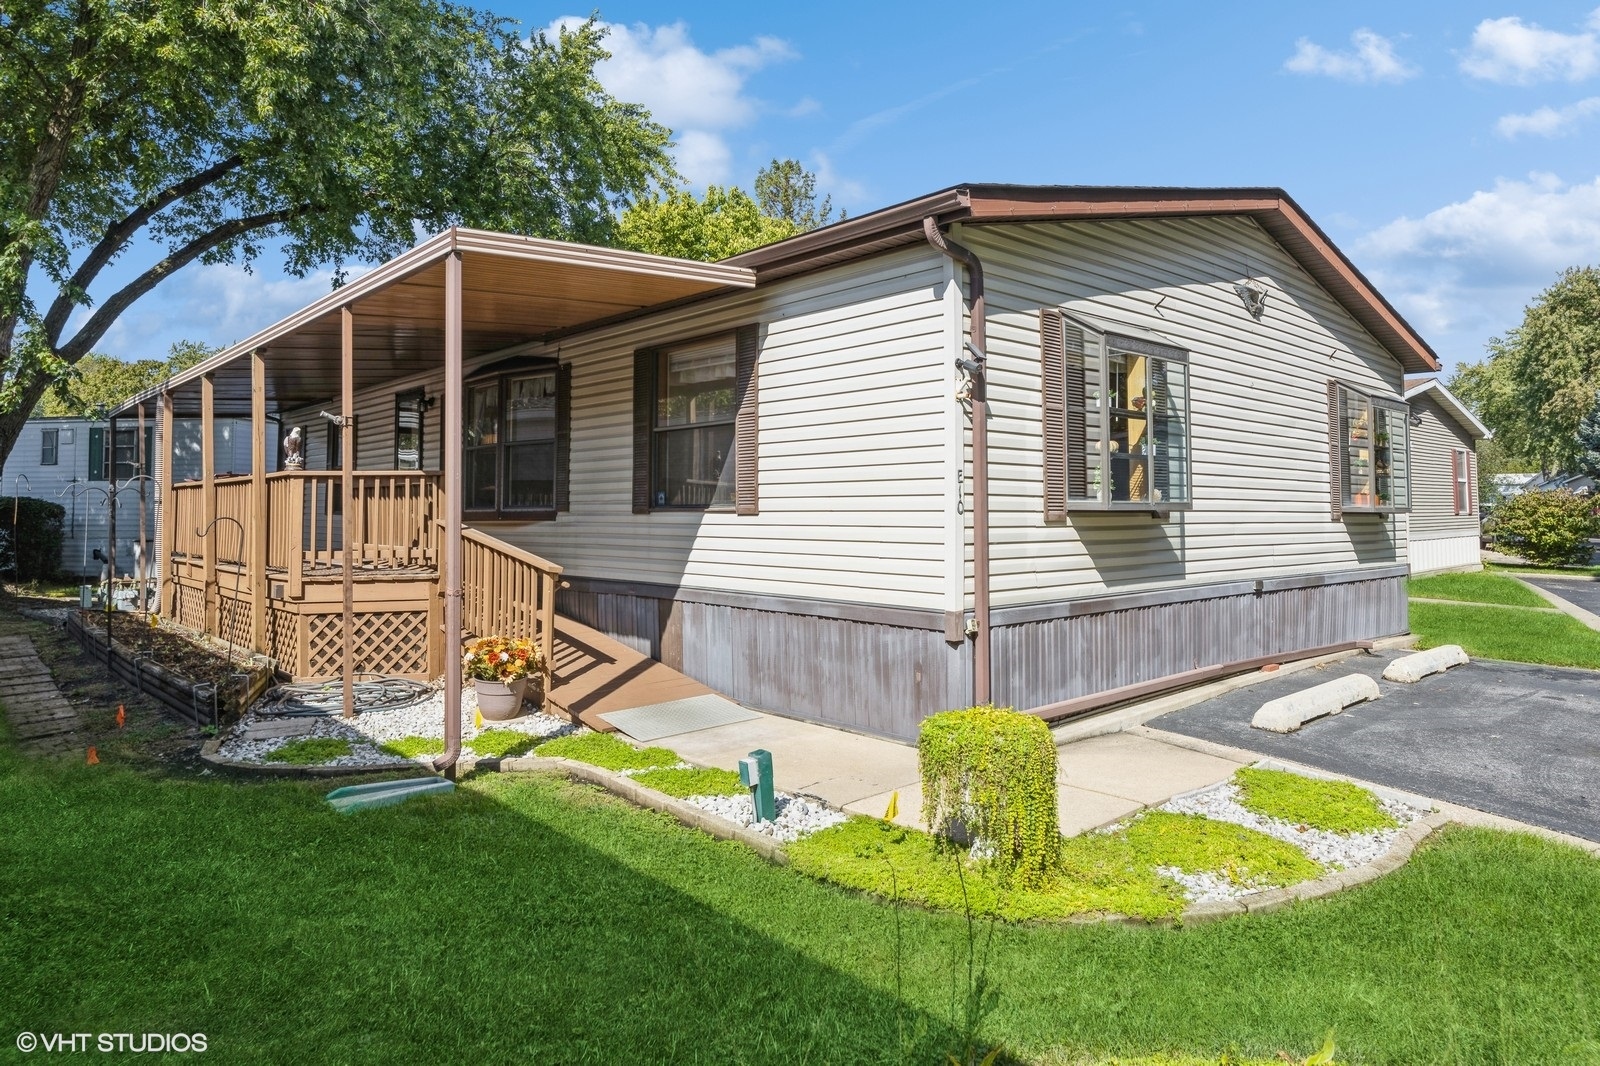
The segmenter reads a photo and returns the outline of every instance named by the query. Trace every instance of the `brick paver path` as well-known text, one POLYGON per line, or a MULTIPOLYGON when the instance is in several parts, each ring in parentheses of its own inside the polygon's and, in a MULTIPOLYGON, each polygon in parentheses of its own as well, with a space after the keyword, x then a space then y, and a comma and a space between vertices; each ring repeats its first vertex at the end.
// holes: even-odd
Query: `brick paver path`
POLYGON ((23 636, 0 637, 0 700, 22 752, 37 755, 72 755, 78 751, 78 716, 59 691, 47 667, 39 657, 31 640, 23 636))

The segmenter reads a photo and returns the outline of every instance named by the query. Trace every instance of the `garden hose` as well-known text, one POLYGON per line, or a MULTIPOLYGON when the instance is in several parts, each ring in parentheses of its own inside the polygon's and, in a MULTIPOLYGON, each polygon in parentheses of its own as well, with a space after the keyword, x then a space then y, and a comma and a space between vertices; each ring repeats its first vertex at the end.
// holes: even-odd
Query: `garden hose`
MULTIPOLYGON (((269 690, 251 711, 259 717, 287 717, 339 715, 343 710, 343 684, 340 679, 321 682, 299 682, 278 685, 269 690)), ((426 701, 436 692, 433 686, 408 679, 375 674, 359 674, 353 687, 355 708, 358 713, 398 709, 426 701)))

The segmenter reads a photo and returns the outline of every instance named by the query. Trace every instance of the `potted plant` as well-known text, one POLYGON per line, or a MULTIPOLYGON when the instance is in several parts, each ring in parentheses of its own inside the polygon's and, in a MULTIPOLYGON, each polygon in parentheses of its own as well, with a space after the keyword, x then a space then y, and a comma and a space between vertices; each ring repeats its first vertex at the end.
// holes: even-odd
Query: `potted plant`
POLYGON ((479 711, 485 719, 499 721, 518 717, 530 676, 543 668, 542 654, 530 640, 494 636, 476 639, 467 646, 463 658, 463 674, 472 680, 477 696, 479 711))

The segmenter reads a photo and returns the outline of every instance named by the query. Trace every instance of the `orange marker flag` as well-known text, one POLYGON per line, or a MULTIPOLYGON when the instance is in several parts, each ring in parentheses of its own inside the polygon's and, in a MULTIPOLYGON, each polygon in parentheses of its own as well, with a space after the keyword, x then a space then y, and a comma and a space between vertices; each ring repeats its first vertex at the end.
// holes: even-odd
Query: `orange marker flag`
POLYGON ((86 765, 99 765, 99 760, 95 746, 90 746, 87 751, 86 765))
POLYGON ((125 727, 126 717, 125 706, 120 704, 116 713, 116 723, 119 729, 125 727))

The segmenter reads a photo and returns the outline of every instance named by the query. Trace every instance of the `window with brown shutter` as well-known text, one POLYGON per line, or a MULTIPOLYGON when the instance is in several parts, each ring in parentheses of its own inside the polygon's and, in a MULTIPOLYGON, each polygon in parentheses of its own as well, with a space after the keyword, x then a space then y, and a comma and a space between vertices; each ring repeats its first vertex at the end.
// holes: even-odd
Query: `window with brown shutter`
POLYGON ((758 376, 759 327, 751 324, 730 333, 684 341, 636 353, 634 389, 634 512, 641 513, 659 509, 729 510, 746 515, 758 514, 758 376))
POLYGON ((1191 498, 1189 426, 1189 353, 1153 335, 1135 336, 1136 331, 1102 328, 1059 309, 1047 308, 1040 312, 1043 497, 1046 521, 1061 520, 1074 510, 1129 510, 1162 513, 1189 505, 1191 498))
POLYGON ((1374 396, 1332 380, 1327 384, 1330 471, 1329 476, 1331 511, 1335 519, 1354 513, 1400 513, 1409 511, 1409 407, 1402 402, 1374 396))

